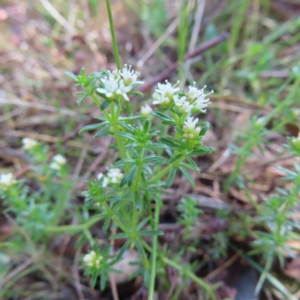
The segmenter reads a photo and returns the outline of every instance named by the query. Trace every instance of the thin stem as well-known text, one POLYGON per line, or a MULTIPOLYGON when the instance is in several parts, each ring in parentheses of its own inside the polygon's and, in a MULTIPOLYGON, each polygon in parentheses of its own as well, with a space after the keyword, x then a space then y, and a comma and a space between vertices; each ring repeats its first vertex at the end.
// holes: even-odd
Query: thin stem
MULTIPOLYGON (((172 260, 168 259, 167 257, 163 256, 163 253, 159 252, 158 255, 162 262, 166 264, 183 273, 198 284, 199 286, 203 287, 213 300, 216 300, 216 297, 213 291, 213 287, 209 284, 199 278, 193 273, 188 269, 178 264, 172 260)), ((148 251, 150 251, 152 250, 150 246, 144 241, 143 240, 143 244, 144 248, 148 251)))
POLYGON ((102 204, 104 207, 106 211, 114 222, 118 225, 120 229, 124 231, 124 233, 126 233, 130 238, 131 234, 130 231, 128 231, 127 227, 123 224, 111 209, 106 202, 103 202, 102 204))
POLYGON ((270 269, 272 265, 273 259, 273 255, 271 256, 269 256, 266 262, 266 264, 262 274, 261 275, 255 289, 254 295, 257 296, 258 296, 266 278, 267 278, 267 274, 268 274, 270 269))
MULTIPOLYGON (((152 241, 152 248, 151 263, 151 267, 150 282, 149 289, 148 300, 150 300, 154 299, 155 282, 156 270, 157 251, 158 247, 158 236, 156 235, 154 235, 152 241)), ((158 230, 159 217, 160 209, 160 204, 157 200, 155 203, 155 214, 153 224, 154 222, 153 230, 158 230)))
POLYGON ((116 63, 118 69, 121 69, 121 63, 119 54, 118 49, 117 41, 116 40, 115 29, 113 20, 111 7, 110 0, 106 0, 106 5, 109 19, 111 34, 113 47, 114 55, 116 63))
POLYGON ((91 219, 87 222, 83 224, 75 225, 56 226, 50 226, 46 227, 46 231, 48 232, 55 233, 60 233, 66 231, 79 231, 84 229, 88 229, 93 225, 102 219, 103 219, 104 216, 102 215, 98 215, 100 216, 95 216, 95 217, 91 219))
MULTIPOLYGON (((170 172, 170 171, 174 166, 174 164, 171 164, 166 167, 166 168, 162 170, 150 179, 150 180, 151 183, 155 182, 159 180, 163 177, 170 172)), ((177 161, 176 162, 177 167, 184 159, 184 157, 182 157, 182 158, 177 161)))
POLYGON ((210 295, 213 300, 216 300, 216 297, 211 286, 207 283, 202 280, 193 273, 188 269, 183 267, 172 260, 169 259, 165 257, 163 259, 164 262, 172 267, 177 270, 184 273, 187 276, 194 281, 200 286, 203 287, 206 292, 210 295))
MULTIPOLYGON (((111 124, 113 128, 114 134, 122 159, 126 159, 127 158, 126 153, 125 146, 124 148, 123 142, 120 136, 119 135, 119 130, 115 114, 113 101, 110 105, 111 117, 112 120, 111 124)), ((126 173, 129 174, 130 170, 130 166, 126 163, 124 165, 126 173)))
MULTIPOLYGON (((121 68, 121 62, 118 49, 118 45, 116 40, 115 29, 112 14, 110 0, 106 0, 106 3, 109 20, 111 33, 113 48, 115 61, 116 61, 117 68, 120 70, 121 68)), ((130 105, 128 101, 124 101, 126 102, 126 107, 128 115, 130 115, 132 114, 130 105)))

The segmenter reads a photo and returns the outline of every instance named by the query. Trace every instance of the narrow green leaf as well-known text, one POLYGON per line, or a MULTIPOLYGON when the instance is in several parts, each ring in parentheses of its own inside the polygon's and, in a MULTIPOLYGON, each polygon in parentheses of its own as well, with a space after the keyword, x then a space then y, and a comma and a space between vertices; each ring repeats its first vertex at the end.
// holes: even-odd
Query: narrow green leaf
POLYGON ((85 68, 81 68, 80 73, 82 77, 86 77, 86 75, 85 68))
POLYGON ((191 157, 193 155, 200 155, 211 154, 215 149, 211 147, 202 147, 200 148, 195 150, 190 153, 191 157))
POLYGON ((95 116, 94 118, 102 121, 106 121, 107 120, 105 116, 95 116))
POLYGON ((180 169, 183 174, 186 178, 192 187, 195 188, 195 183, 189 172, 183 167, 181 165, 180 169))
POLYGON ((163 232, 159 230, 147 230, 139 232, 139 235, 142 236, 162 236, 163 234, 163 232))
POLYGON ((91 285, 93 287, 95 287, 97 280, 98 274, 94 273, 92 274, 91 285))
POLYGON ((122 126, 122 127, 131 132, 133 132, 133 130, 132 126, 129 125, 123 122, 118 122, 118 125, 122 126))
POLYGON ((136 137, 133 135, 129 133, 123 132, 119 132, 119 135, 130 140, 135 141, 136 141, 136 137))
POLYGON ((78 80, 76 75, 70 72, 66 72, 64 73, 75 81, 77 82, 78 80))
POLYGON ((196 172, 200 172, 200 170, 196 163, 195 162, 191 157, 187 156, 187 161, 188 159, 189 164, 193 170, 198 171, 196 172))
POLYGON ((141 202, 140 195, 138 191, 135 191, 133 194, 134 198, 135 206, 137 210, 140 210, 141 206, 141 202))
POLYGON ((109 217, 107 217, 104 223, 103 228, 103 232, 106 233, 107 233, 108 228, 110 224, 111 218, 109 217))
POLYGON ((127 239, 128 237, 128 235, 127 234, 122 232, 123 233, 118 233, 110 235, 109 239, 111 240, 116 239, 127 239))
POLYGON ((124 166, 125 163, 133 163, 136 161, 133 159, 128 159, 130 158, 126 159, 119 160, 113 165, 116 167, 124 166))
POLYGON ((154 174, 153 173, 152 170, 147 164, 143 164, 143 171, 146 176, 146 172, 147 173, 150 175, 154 174))
POLYGON ((183 157, 182 154, 179 154, 171 158, 168 162, 168 164, 171 164, 179 160, 183 157))
POLYGON ((208 130, 210 126, 211 125, 207 125, 202 128, 201 129, 199 135, 200 136, 204 136, 208 130))
POLYGON ((182 135, 184 134, 184 132, 180 127, 176 126, 175 127, 176 132, 177 132, 182 135))
POLYGON ((104 110, 110 105, 110 101, 106 100, 100 105, 100 109, 103 110, 104 110))
MULTIPOLYGON (((132 88, 133 89, 134 89, 141 85, 140 83, 135 83, 131 86, 132 88)), ((142 93, 142 95, 143 95, 143 94, 142 93)))
POLYGON ((154 111, 150 114, 162 120, 167 122, 171 122, 173 124, 175 123, 174 119, 170 118, 170 117, 162 113, 155 111, 154 111))
POLYGON ((106 286, 106 282, 107 278, 106 278, 105 274, 102 274, 100 277, 100 290, 103 291, 104 290, 106 286))
POLYGON ((156 156, 152 155, 154 156, 149 156, 144 159, 144 163, 152 163, 156 165, 162 164, 166 163, 166 159, 162 157, 158 156, 156 156))
POLYGON ((83 93, 78 93, 76 94, 81 94, 81 95, 76 101, 76 103, 80 105, 85 98, 89 96, 89 94, 87 93, 81 92, 83 93))
POLYGON ((139 223, 137 227, 138 230, 141 230, 144 226, 150 219, 150 217, 147 217, 139 223))
POLYGON ((124 253, 128 248, 129 250, 130 244, 131 246, 131 241, 129 240, 127 240, 118 252, 117 256, 115 260, 116 261, 117 261, 121 260, 124 253))
POLYGON ((108 122, 101 122, 103 123, 91 124, 86 126, 82 128, 79 132, 80 135, 83 131, 84 132, 92 130, 95 130, 104 126, 108 124, 108 122))
POLYGON ((150 127, 150 123, 149 119, 147 119, 144 124, 143 129, 146 134, 148 132, 150 127))
POLYGON ((173 183, 175 178, 177 169, 176 168, 172 168, 167 178, 167 180, 165 184, 165 188, 169 188, 173 183))
POLYGON ((95 137, 100 137, 108 132, 108 131, 111 126, 110 124, 108 125, 107 125, 101 130, 95 134, 95 137))
POLYGON ((127 184, 127 180, 128 178, 125 174, 120 183, 120 187, 125 186, 123 185, 127 184))
POLYGON ((131 186, 134 179, 134 177, 138 167, 137 165, 134 165, 131 169, 128 176, 128 180, 127 181, 129 186, 131 186))
POLYGON ((144 117, 139 115, 137 116, 123 117, 122 117, 121 121, 124 122, 129 122, 141 119, 145 118, 144 117))
POLYGON ((160 138, 159 140, 163 143, 171 147, 176 147, 176 144, 170 140, 165 138, 160 138))

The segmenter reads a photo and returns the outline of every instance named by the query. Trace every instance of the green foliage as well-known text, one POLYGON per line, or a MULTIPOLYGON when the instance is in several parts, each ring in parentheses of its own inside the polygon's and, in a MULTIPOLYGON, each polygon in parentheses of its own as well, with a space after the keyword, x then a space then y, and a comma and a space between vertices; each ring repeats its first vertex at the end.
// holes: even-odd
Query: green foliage
MULTIPOLYGON (((163 84, 159 84, 153 96, 154 102, 160 106, 150 115, 141 114, 126 116, 121 115, 124 100, 128 103, 129 99, 127 94, 132 93, 137 86, 143 82, 137 80, 138 74, 126 66, 122 70, 104 71, 87 75, 83 72, 77 76, 68 74, 83 89, 83 93, 88 93, 105 116, 95 117, 103 122, 86 126, 81 130, 83 131, 103 129, 95 135, 112 134, 116 141, 119 157, 109 171, 107 176, 101 174, 99 181, 88 181, 89 190, 83 193, 86 198, 87 208, 97 205, 100 211, 100 215, 104 217, 104 231, 107 231, 111 222, 115 223, 121 231, 112 235, 110 239, 127 239, 126 245, 135 245, 141 257, 141 262, 138 274, 142 274, 145 279, 150 275, 150 291, 153 292, 156 269, 157 241, 157 236, 163 234, 157 228, 162 193, 173 184, 176 175, 179 169, 193 187, 194 182, 187 169, 200 170, 191 156, 210 154, 213 150, 202 145, 202 139, 210 124, 192 118, 192 112, 203 111, 209 102, 205 97, 204 89, 199 90, 194 86, 185 92, 167 82, 163 84), (153 243, 151 251, 152 255, 150 262, 144 247, 144 237, 152 237, 153 243), (160 136, 160 131, 156 130, 156 121, 160 121, 167 131, 173 130, 173 135, 160 136), (149 213, 149 209, 151 198, 155 203, 155 214, 149 213), (148 225, 151 226, 151 230, 143 228, 148 225), (164 150, 163 155, 160 150, 164 150)), ((191 199, 183 201, 187 210, 183 215, 182 221, 187 229, 199 214, 191 199)), ((86 265, 87 272, 92 274, 92 282, 94 285, 97 276, 101 274, 101 287, 106 286, 102 283, 107 279, 108 266, 100 264, 96 269, 94 265, 86 265)), ((96 247, 91 239, 91 246, 96 247)), ((90 255, 86 254, 87 259, 90 259, 90 255)))

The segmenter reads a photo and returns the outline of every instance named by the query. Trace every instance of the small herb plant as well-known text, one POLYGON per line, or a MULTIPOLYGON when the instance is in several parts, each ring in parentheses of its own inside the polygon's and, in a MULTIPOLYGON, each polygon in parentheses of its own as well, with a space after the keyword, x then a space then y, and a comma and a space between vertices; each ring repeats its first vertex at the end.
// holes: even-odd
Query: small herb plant
POLYGON ((101 275, 101 288, 105 287, 105 279, 113 267, 111 262, 119 260, 127 249, 135 247, 139 253, 141 260, 140 269, 137 273, 142 274, 145 282, 149 288, 149 299, 153 299, 154 285, 158 252, 158 236, 163 234, 158 228, 160 209, 162 204, 161 197, 165 190, 173 184, 176 174, 182 174, 193 187, 194 183, 188 169, 200 171, 192 156, 210 154, 214 149, 202 145, 202 139, 209 127, 209 122, 201 121, 195 115, 204 112, 209 100, 203 89, 199 89, 195 86, 189 86, 188 90, 182 91, 178 88, 178 83, 174 85, 168 82, 158 84, 152 97, 153 103, 157 107, 152 111, 150 105, 142 106, 140 113, 131 114, 130 99, 131 95, 143 96, 135 89, 144 82, 138 80, 139 74, 126 64, 122 69, 113 71, 105 70, 87 75, 83 68, 78 76, 67 73, 76 82, 76 86, 82 88, 80 92, 79 105, 86 97, 91 97, 103 115, 94 117, 101 122, 84 127, 81 131, 96 130, 95 137, 99 138, 105 135, 113 135, 116 143, 110 146, 119 153, 115 162, 110 168, 107 175, 99 174, 96 180, 88 182, 89 190, 84 192, 87 207, 97 207, 100 215, 104 220, 103 229, 105 233, 113 224, 117 226, 118 232, 111 235, 109 239, 126 239, 124 245, 115 256, 111 258, 106 247, 103 252, 94 249, 82 259, 87 273, 92 275, 92 283, 96 284, 96 278, 101 275), (148 245, 144 239, 152 237, 152 246, 148 245), (124 113, 124 103, 128 104, 124 113), (152 211, 152 202, 156 208, 152 211), (103 258, 110 256, 109 260, 103 258))

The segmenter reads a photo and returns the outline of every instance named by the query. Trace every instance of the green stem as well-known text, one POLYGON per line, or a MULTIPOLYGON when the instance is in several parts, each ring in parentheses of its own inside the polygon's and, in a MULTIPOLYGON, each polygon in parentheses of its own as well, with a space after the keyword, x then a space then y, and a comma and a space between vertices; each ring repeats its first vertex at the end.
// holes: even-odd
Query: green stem
POLYGON ((116 40, 115 29, 113 20, 111 7, 110 0, 106 0, 106 4, 109 20, 111 33, 112 41, 113 46, 114 56, 116 63, 118 69, 121 69, 121 63, 119 55, 117 42, 116 40))
POLYGON ((103 219, 103 215, 98 215, 100 216, 95 216, 95 217, 91 219, 87 222, 83 224, 75 225, 56 226, 50 226, 46 227, 46 231, 48 232, 55 233, 59 233, 67 231, 81 231, 81 230, 90 228, 93 225, 102 219, 103 219))
POLYGON ((266 262, 266 264, 262 274, 261 275, 255 289, 254 295, 257 296, 258 296, 260 292, 265 280, 266 280, 267 276, 272 265, 273 259, 273 255, 271 256, 269 256, 266 262))
MULTIPOLYGON (((116 40, 115 29, 112 14, 110 0, 106 0, 106 3, 109 20, 111 33, 113 48, 115 61, 116 61, 117 68, 120 70, 121 68, 121 62, 118 49, 118 45, 116 40)), ((126 107, 128 115, 130 115, 132 114, 130 105, 128 101, 124 101, 126 102, 126 107)))
MULTIPOLYGON (((188 269, 178 264, 172 260, 171 260, 166 257, 165 258, 161 252, 158 254, 161 261, 166 264, 169 265, 180 272, 184 273, 185 275, 194 281, 200 286, 204 288, 206 292, 210 295, 213 300, 217 300, 213 291, 213 287, 209 284, 205 282, 198 277, 188 269)), ((151 251, 152 251, 151 247, 144 241, 143 240, 143 245, 146 250, 150 252, 151 251)))
POLYGON ((106 211, 113 221, 118 225, 120 229, 130 237, 131 235, 130 231, 127 228, 119 219, 111 209, 106 202, 103 202, 102 204, 104 207, 106 211))
MULTIPOLYGON (((126 151, 124 147, 123 142, 120 136, 119 135, 119 130, 117 122, 118 116, 115 115, 114 106, 113 101, 110 105, 111 117, 112 121, 111 124, 113 128, 115 138, 118 146, 118 151, 119 149, 122 160, 127 158, 126 151)), ((126 163, 124 165, 126 173, 129 174, 130 170, 130 166, 126 163)))
MULTIPOLYGON (((150 300, 154 299, 155 284, 156 268, 157 253, 158 247, 158 236, 156 235, 154 235, 152 241, 152 248, 151 263, 151 267, 150 282, 149 289, 148 300, 150 300)), ((155 207, 154 226, 153 230, 158 230, 159 217, 160 211, 160 204, 157 200, 155 203, 155 207)))
MULTIPOLYGON (((161 171, 151 178, 149 182, 151 183, 155 182, 159 180, 163 177, 170 172, 170 171, 175 165, 173 164, 168 165, 165 169, 161 170, 161 171)), ((176 161, 176 166, 178 166, 184 159, 184 158, 183 156, 180 160, 176 161)))
POLYGON ((188 269, 183 267, 172 260, 169 259, 165 257, 163 259, 164 262, 172 267, 177 270, 184 273, 187 276, 194 281, 200 286, 210 295, 211 299, 216 300, 216 297, 213 291, 213 288, 207 283, 202 280, 193 273, 188 269))

